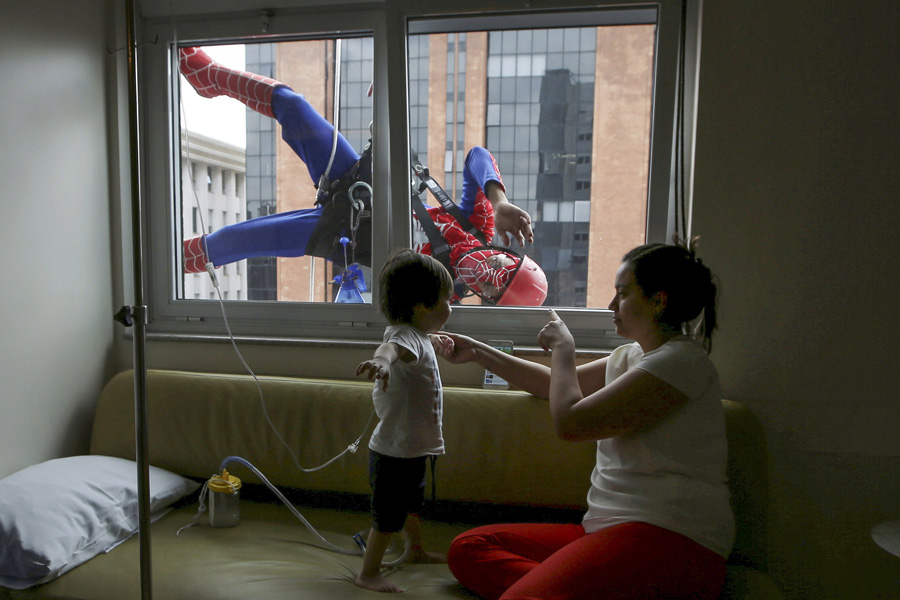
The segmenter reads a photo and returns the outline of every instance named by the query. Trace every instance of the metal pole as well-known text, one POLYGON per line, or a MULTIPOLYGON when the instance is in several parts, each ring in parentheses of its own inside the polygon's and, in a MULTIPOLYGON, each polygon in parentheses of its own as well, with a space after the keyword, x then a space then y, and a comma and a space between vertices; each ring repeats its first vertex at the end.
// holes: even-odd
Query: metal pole
POLYGON ((134 0, 126 0, 127 51, 129 91, 130 166, 131 174, 132 209, 133 268, 135 303, 134 310, 134 371, 135 431, 139 516, 141 600, 152 600, 151 576, 150 519, 150 500, 149 475, 145 344, 146 338, 147 308, 144 304, 143 284, 142 231, 142 209, 140 179, 141 166, 140 155, 137 52, 134 0))

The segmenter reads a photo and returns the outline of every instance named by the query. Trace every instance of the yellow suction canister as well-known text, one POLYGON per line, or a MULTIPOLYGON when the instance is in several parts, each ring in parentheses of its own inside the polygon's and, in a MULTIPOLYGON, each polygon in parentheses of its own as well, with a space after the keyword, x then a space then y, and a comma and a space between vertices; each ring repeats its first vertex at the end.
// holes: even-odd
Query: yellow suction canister
POLYGON ((215 475, 208 480, 209 500, 209 516, 210 526, 223 528, 237 526, 240 520, 239 493, 241 486, 241 480, 237 477, 230 474, 223 468, 221 475, 215 475))

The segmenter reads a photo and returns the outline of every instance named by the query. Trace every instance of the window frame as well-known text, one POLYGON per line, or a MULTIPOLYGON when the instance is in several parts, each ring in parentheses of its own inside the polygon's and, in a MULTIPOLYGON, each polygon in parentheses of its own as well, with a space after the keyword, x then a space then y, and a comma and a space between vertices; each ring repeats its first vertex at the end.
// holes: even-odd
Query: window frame
MULTIPOLYGON (((299 9, 278 9, 269 17, 267 35, 298 39, 369 33, 374 37, 373 152, 373 192, 376 198, 387 198, 384 211, 373 211, 373 231, 386 233, 373 236, 372 265, 383 264, 391 248, 411 245, 411 212, 408 182, 407 36, 425 26, 442 27, 451 22, 453 31, 464 31, 463 25, 485 30, 484 20, 502 19, 502 29, 515 28, 539 16, 545 26, 550 18, 568 20, 585 11, 604 7, 636 12, 652 10, 657 12, 646 239, 650 242, 668 241, 674 231, 676 120, 679 77, 678 57, 682 25, 682 2, 595 2, 569 0, 566 7, 520 11, 521 4, 507 0, 495 0, 488 12, 481 1, 461 0, 438 16, 429 12, 427 5, 406 0, 388 0, 377 8, 348 11, 334 5, 299 9)), ((146 222, 144 274, 150 290, 148 334, 225 335, 222 310, 217 300, 175 299, 177 270, 172 268, 172 250, 180 243, 179 218, 172 199, 180 190, 180 158, 171 151, 178 125, 177 82, 177 54, 169 49, 184 43, 229 43, 260 36, 261 18, 259 12, 149 17, 143 23, 144 38, 155 40, 141 49, 141 102, 148 107, 142 116, 144 139, 143 188, 146 222)), ((374 281, 373 304, 356 305, 245 301, 224 303, 230 329, 236 336, 380 341, 385 323, 377 308, 380 296, 374 281)), ((547 321, 547 308, 460 306, 455 306, 447 329, 486 339, 510 339, 520 346, 534 346, 536 333, 547 321)), ((687 2, 684 89, 684 198, 690 199, 700 16, 700 2, 687 2)), ((555 307, 582 347, 608 349, 620 344, 609 310, 555 307)))

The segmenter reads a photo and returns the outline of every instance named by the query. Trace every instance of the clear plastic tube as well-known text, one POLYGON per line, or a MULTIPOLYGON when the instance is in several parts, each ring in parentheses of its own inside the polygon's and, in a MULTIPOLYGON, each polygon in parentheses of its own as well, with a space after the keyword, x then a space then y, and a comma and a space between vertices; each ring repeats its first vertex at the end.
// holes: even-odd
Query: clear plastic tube
MULTIPOLYGON (((234 461, 247 467, 286 505, 293 515, 299 519, 319 540, 331 550, 338 553, 357 556, 361 556, 365 553, 361 548, 349 549, 335 545, 322 536, 283 494, 280 490, 271 483, 257 468, 244 458, 236 456, 230 456, 223 460, 220 466, 220 471, 234 461)), ((390 562, 384 562, 383 566, 395 566, 404 562, 410 551, 409 539, 404 535, 404 550, 400 557, 390 562)))

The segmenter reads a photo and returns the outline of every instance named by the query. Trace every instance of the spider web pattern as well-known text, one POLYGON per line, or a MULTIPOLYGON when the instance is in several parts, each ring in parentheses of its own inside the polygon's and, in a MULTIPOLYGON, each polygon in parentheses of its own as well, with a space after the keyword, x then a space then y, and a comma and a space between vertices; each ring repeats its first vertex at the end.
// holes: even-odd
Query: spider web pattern
POLYGON ((225 95, 238 100, 253 110, 269 117, 274 117, 271 107, 271 97, 274 87, 282 84, 268 77, 222 66, 214 61, 204 52, 197 48, 185 48, 180 50, 180 68, 182 73, 199 95, 209 98, 225 95))

